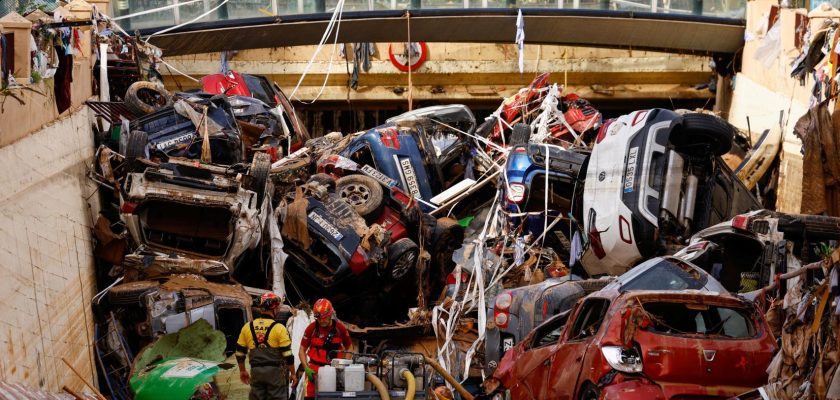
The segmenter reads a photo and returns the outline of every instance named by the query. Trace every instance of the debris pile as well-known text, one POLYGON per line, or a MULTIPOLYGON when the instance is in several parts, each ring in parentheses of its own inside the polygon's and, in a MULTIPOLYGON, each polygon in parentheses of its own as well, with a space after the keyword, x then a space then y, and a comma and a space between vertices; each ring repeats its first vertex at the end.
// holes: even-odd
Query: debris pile
MULTIPOLYGON (((776 277, 799 271, 799 262, 813 255, 814 240, 831 245, 840 235, 837 218, 775 213, 766 183, 774 173, 781 135, 769 130, 756 148, 750 148, 731 125, 711 114, 681 110, 645 109, 607 120, 587 101, 551 82, 547 72, 503 102, 482 124, 464 105, 433 106, 410 111, 360 132, 311 138, 282 91, 263 77, 230 71, 199 79, 200 91, 170 93, 158 84, 142 81, 127 85, 122 101, 89 103, 102 122, 91 178, 101 184, 104 205, 96 230, 102 292, 93 303, 100 321, 97 348, 104 381, 114 399, 138 394, 131 367, 142 347, 203 321, 225 338, 225 353, 232 354, 241 327, 257 315, 250 308, 263 293, 274 292, 285 302, 282 323, 289 325, 295 357, 315 299, 329 298, 353 338, 353 350, 335 358, 318 374, 348 376, 358 368, 368 373, 366 380, 318 382, 319 398, 340 397, 341 391, 364 393, 374 398, 409 397, 463 398, 502 396, 531 399, 562 392, 573 398, 703 396, 734 396, 768 382, 789 391, 791 382, 827 388, 835 366, 829 319, 811 318, 804 304, 825 302, 833 269, 781 284, 776 277), (755 304, 776 296, 787 314, 764 317, 755 304), (801 364, 791 351, 821 353, 814 365, 801 364), (766 323, 784 323, 780 352, 766 323), (699 345, 705 351, 683 357, 699 345)), ((209 376, 220 373, 217 360, 204 360, 209 376)), ((232 388, 198 385, 213 392, 232 388)))

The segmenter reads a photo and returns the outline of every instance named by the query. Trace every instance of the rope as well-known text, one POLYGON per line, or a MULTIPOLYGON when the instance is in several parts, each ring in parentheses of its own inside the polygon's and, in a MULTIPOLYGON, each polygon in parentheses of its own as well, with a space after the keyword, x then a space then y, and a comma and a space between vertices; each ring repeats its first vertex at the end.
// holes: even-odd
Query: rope
POLYGON ((412 72, 411 61, 412 51, 411 40, 410 17, 410 11, 406 9, 407 28, 408 50, 407 54, 408 60, 408 110, 411 111, 413 110, 413 95, 412 72))
POLYGON ((313 101, 306 104, 311 104, 320 97, 325 87, 331 71, 333 58, 337 42, 339 28, 335 25, 337 20, 340 27, 340 19, 343 11, 345 0, 339 0, 326 29, 316 49, 303 72, 296 85, 289 96, 289 99, 294 99, 298 90, 313 64, 316 56, 318 55, 326 42, 334 26, 336 26, 336 30, 333 54, 330 59, 330 64, 323 84, 319 93, 313 101))

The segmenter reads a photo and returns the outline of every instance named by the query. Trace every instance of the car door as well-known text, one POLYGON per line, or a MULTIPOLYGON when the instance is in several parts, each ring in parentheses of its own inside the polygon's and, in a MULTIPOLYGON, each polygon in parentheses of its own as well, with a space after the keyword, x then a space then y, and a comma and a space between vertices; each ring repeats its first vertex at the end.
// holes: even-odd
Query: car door
POLYGON ((550 374, 545 377, 543 390, 546 396, 541 398, 549 399, 568 400, 573 399, 578 389, 578 383, 580 379, 587 350, 600 329, 610 304, 610 300, 603 298, 588 298, 581 305, 573 320, 569 325, 563 340, 557 345, 557 349, 552 355, 550 362, 550 374))
POLYGON ((561 336, 567 320, 565 316, 557 316, 535 329, 535 333, 529 336, 528 348, 516 361, 516 370, 514 374, 517 384, 511 388, 512 398, 521 399, 541 399, 545 398, 543 391, 544 382, 548 375, 551 356, 556 349, 556 344, 561 336))

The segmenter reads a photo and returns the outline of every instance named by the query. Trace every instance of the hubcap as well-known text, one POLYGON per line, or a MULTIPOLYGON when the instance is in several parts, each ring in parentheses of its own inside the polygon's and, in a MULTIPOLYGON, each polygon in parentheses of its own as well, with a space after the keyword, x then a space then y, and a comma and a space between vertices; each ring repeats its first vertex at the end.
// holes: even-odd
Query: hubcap
POLYGON ((356 184, 352 184, 346 186, 341 189, 340 193, 340 197, 346 201, 353 206, 360 206, 365 204, 369 201, 370 197, 370 192, 366 186, 356 184))
POLYGON ((399 278, 405 275, 416 262, 416 253, 412 252, 408 252, 401 256, 394 265, 392 269, 392 278, 399 278))

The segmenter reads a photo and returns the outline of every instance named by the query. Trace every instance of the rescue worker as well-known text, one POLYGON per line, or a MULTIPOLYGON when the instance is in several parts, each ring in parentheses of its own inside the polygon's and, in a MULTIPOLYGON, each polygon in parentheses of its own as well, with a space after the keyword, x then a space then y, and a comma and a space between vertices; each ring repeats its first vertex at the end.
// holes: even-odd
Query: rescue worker
POLYGON ((341 357, 340 353, 333 353, 348 349, 351 344, 349 333, 345 325, 336 319, 332 304, 329 300, 321 298, 314 303, 313 310, 316 321, 307 326, 302 339, 299 354, 300 359, 308 380, 305 395, 305 399, 315 399, 316 385, 315 377, 320 367, 331 363, 330 356, 341 357))
POLYGON ((236 357, 240 373, 240 380, 245 384, 250 384, 249 400, 275 399, 286 400, 288 396, 288 385, 290 380, 293 387, 297 381, 297 377, 294 373, 294 359, 291 347, 291 341, 286 327, 274 319, 277 310, 283 301, 275 294, 270 292, 262 295, 260 299, 260 316, 252 321, 244 325, 237 342, 236 357), (250 375, 244 364, 247 354, 250 359, 250 375))

